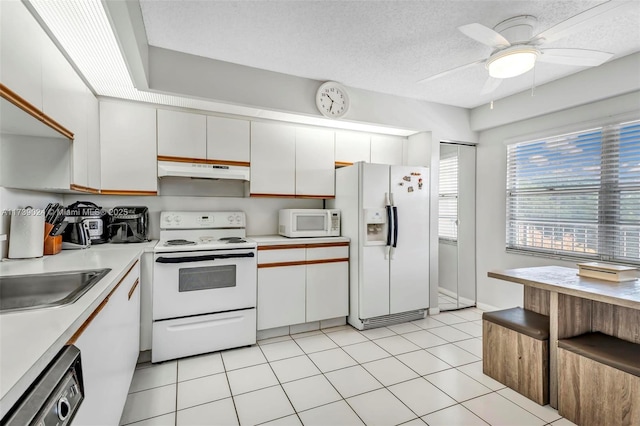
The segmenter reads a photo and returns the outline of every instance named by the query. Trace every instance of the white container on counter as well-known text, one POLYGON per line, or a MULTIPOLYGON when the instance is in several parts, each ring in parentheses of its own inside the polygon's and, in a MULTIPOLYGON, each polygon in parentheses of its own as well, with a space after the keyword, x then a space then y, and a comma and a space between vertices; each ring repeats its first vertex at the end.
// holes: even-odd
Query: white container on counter
POLYGON ((43 210, 28 207, 23 209, 16 209, 11 212, 11 220, 9 240, 9 248, 8 257, 14 259, 42 257, 44 244, 44 227, 45 219, 43 210))

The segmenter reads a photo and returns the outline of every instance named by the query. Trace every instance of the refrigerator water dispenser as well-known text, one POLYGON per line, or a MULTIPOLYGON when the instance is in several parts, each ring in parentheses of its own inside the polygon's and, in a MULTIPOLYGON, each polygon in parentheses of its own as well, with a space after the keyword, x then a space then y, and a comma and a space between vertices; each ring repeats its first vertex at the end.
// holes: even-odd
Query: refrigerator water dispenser
POLYGON ((378 208, 374 209, 365 209, 364 211, 366 231, 366 245, 385 245, 387 236, 386 229, 387 220, 385 208, 378 208))

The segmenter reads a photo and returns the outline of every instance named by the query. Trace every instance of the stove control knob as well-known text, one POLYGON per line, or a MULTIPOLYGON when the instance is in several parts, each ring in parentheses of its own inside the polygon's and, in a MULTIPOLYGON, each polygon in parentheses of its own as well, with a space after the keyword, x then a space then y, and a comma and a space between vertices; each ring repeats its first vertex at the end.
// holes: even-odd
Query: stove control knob
POLYGON ((168 216, 170 215, 166 216, 165 217, 165 222, 169 223, 173 220, 173 216, 168 216))
POLYGON ((228 218, 228 220, 231 224, 233 222, 234 218, 231 214, 228 218))
POLYGON ((238 215, 236 215, 235 218, 236 222, 239 224, 242 222, 241 217, 238 215))

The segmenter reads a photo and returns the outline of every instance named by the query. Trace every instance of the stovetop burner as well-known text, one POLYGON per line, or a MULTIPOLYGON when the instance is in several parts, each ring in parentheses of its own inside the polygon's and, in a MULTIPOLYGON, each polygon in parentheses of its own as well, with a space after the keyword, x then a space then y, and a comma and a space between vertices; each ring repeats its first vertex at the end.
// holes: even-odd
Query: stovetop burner
POLYGON ((169 240, 165 242, 164 246, 175 246, 190 245, 194 245, 197 243, 196 242, 183 239, 172 239, 174 240, 169 240))
POLYGON ((224 237, 219 239, 221 241, 225 241, 229 244, 239 243, 243 243, 247 241, 244 238, 240 237, 224 237))

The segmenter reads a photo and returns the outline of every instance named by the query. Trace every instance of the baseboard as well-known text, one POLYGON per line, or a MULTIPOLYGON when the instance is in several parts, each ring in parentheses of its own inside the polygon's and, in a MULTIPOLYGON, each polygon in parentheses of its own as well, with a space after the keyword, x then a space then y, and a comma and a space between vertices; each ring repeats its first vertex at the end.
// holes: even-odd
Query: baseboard
POLYGON ((484 311, 494 311, 502 309, 488 304, 478 302, 477 304, 477 308, 484 311))

